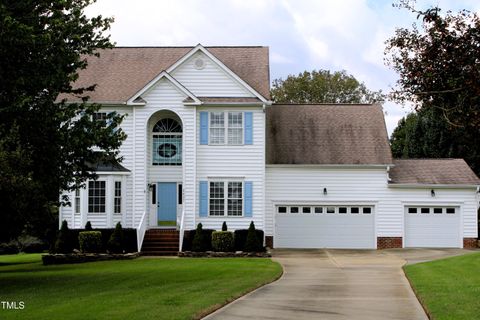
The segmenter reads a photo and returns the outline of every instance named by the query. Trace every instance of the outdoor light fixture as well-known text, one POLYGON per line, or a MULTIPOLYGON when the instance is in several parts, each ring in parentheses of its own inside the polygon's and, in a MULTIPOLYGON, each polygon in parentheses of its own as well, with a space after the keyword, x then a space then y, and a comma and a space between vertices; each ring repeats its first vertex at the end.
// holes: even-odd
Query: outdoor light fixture
POLYGON ((435 197, 435 192, 432 188, 431 192, 431 196, 434 197, 435 197))
POLYGON ((149 190, 151 190, 149 191, 153 190, 154 184, 152 183, 148 183, 147 185, 149 190))
POLYGON ((324 188, 323 190, 323 194, 326 195, 327 195, 327 188, 324 188))

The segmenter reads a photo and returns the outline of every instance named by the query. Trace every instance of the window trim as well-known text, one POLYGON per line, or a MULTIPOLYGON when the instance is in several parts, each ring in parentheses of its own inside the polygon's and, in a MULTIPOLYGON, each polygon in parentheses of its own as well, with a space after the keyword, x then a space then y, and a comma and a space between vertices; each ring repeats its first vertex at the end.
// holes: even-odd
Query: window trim
MULTIPOLYGON (((151 142, 149 147, 152 151, 151 158, 151 166, 170 167, 175 167, 183 165, 183 155, 184 157, 183 150, 184 146, 183 135, 183 127, 181 121, 173 118, 161 118, 153 124, 153 127, 150 132, 151 142), (180 153, 180 158, 178 163, 170 163, 164 162, 165 163, 155 162, 155 152, 158 152, 158 150, 154 150, 155 139, 160 139, 167 136, 173 136, 180 139, 180 150, 177 151, 180 153), (157 124, 161 121, 166 119, 170 119, 177 122, 181 129, 181 132, 160 132, 154 131, 157 124)), ((160 144, 157 145, 160 146, 160 144)))
POLYGON ((219 217, 230 218, 241 218, 245 216, 245 181, 236 179, 231 180, 225 179, 212 179, 208 181, 208 212, 208 217, 215 218, 219 217), (223 215, 211 215, 210 206, 210 188, 212 182, 219 182, 223 183, 224 197, 223 199, 224 203, 224 210, 223 215), (240 199, 238 198, 228 198, 228 183, 236 182, 241 183, 242 195, 241 201, 242 207, 241 215, 228 215, 228 199, 240 199))
POLYGON ((76 188, 74 192, 74 214, 77 215, 81 214, 81 193, 80 188, 76 188))
POLYGON ((241 146, 245 145, 245 111, 235 111, 231 110, 229 111, 208 111, 208 146, 241 146), (241 143, 237 144, 230 144, 228 141, 228 135, 229 129, 241 129, 241 143), (224 138, 223 143, 212 143, 211 134, 211 129, 223 129, 224 133, 224 138), (229 115, 234 113, 240 113, 242 122, 240 127, 235 127, 229 128, 229 115), (212 113, 222 113, 224 118, 223 127, 212 127, 211 121, 212 117, 212 113))

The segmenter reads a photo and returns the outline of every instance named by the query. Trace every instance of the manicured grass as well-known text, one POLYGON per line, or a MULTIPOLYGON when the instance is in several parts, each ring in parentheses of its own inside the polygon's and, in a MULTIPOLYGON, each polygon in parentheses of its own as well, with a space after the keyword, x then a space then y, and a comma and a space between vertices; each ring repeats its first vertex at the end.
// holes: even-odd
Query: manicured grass
POLYGON ((407 276, 412 284, 417 295, 426 308, 433 319, 478 319, 480 315, 480 253, 476 253, 435 261, 410 265, 404 268, 407 276))
POLYGON ((22 310, 4 310, 0 304, 0 319, 128 319, 193 319, 263 284, 273 281, 281 275, 282 270, 279 264, 268 259, 258 258, 191 259, 185 258, 141 258, 129 261, 110 261, 68 265, 42 266, 39 254, 25 254, 21 255, 0 256, 0 301, 24 301, 26 307, 22 310))

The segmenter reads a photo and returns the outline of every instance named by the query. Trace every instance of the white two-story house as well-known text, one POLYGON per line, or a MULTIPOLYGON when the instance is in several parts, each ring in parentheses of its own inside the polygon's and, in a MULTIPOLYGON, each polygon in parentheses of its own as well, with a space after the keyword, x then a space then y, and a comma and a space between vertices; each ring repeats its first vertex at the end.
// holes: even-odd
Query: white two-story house
POLYGON ((197 47, 122 47, 101 51, 100 58, 90 56, 88 69, 80 71, 78 85, 98 85, 90 95, 90 101, 103 104, 98 116, 114 111, 126 115, 121 127, 128 136, 121 148, 123 162, 115 166, 97 165, 98 180, 87 182, 86 188, 70 193, 71 206, 60 207, 60 220, 66 220, 71 228, 83 228, 88 220, 97 228, 113 227, 119 220, 125 227, 136 228, 140 247, 146 230, 155 228, 184 230, 193 229, 201 222, 205 228, 220 229, 224 220, 231 229, 247 228, 252 220, 257 228, 265 231, 265 241, 268 246, 292 248, 374 248, 418 246, 431 247, 456 247, 473 246, 477 240, 478 179, 462 159, 426 160, 392 160, 381 105, 274 105, 269 99, 269 53, 267 47, 197 47))

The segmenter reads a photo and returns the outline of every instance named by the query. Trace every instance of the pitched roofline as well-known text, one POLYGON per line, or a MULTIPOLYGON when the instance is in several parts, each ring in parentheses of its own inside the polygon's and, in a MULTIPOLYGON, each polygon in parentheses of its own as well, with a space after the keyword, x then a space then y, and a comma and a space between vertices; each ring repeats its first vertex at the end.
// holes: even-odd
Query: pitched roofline
POLYGON ((200 43, 178 60, 166 70, 169 74, 189 58, 195 54, 196 52, 201 51, 208 57, 212 60, 224 71, 238 82, 248 90, 251 93, 261 100, 261 101, 265 103, 269 103, 269 101, 249 85, 217 58, 204 47, 200 43))
POLYGON ((393 188, 408 188, 429 189, 475 189, 479 187, 480 187, 480 185, 474 184, 437 184, 407 183, 388 183, 388 187, 393 188))
POLYGON ((145 103, 139 103, 134 101, 143 94, 148 91, 159 81, 163 78, 167 79, 173 84, 182 92, 195 101, 189 104, 192 105, 201 105, 202 103, 198 98, 180 83, 174 78, 166 71, 164 70, 146 85, 139 91, 127 100, 127 105, 145 105, 145 103))

